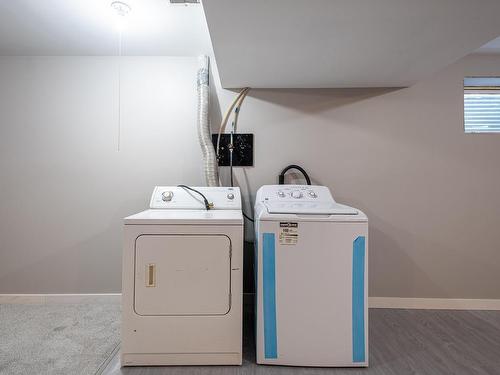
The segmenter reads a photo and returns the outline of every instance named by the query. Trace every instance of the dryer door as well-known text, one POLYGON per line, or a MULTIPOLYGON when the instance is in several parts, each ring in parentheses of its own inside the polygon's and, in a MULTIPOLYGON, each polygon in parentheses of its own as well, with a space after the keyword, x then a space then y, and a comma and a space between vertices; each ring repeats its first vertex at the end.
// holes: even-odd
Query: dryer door
POLYGON ((136 313, 140 315, 158 316, 163 315, 225 315, 230 309, 231 242, 226 235, 187 235, 141 235, 136 239, 135 254, 135 284, 134 307, 136 313))

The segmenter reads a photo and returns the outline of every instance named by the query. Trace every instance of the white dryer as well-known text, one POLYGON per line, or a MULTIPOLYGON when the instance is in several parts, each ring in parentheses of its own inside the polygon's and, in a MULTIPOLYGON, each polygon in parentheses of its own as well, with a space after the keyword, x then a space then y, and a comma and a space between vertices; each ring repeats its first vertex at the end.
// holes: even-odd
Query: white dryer
POLYGON ((258 363, 265 364, 304 366, 368 366, 368 223, 366 215, 357 209, 336 203, 327 187, 321 186, 287 185, 262 186, 257 193, 255 208, 256 248, 256 355, 258 363))
POLYGON ((242 270, 243 224, 240 192, 238 188, 215 187, 195 187, 214 205, 208 212, 198 194, 180 187, 156 187, 151 199, 150 209, 124 219, 123 275, 122 280, 122 322, 121 365, 240 365, 242 360, 242 270))

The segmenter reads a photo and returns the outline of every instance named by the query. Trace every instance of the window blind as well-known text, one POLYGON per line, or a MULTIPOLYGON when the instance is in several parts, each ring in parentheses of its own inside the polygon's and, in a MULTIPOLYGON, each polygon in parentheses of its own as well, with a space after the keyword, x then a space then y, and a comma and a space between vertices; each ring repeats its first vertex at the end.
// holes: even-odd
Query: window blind
POLYGON ((500 91, 494 92, 477 92, 473 90, 467 90, 464 94, 464 120, 465 132, 468 133, 500 132, 500 91))
POLYGON ((464 79, 464 129, 466 133, 500 133, 500 77, 469 77, 464 79))

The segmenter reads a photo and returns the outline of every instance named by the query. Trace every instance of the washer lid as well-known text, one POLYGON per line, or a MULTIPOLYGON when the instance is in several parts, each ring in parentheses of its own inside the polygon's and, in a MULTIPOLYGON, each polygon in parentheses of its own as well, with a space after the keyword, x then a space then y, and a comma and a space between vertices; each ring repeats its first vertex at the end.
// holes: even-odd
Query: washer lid
POLYGON ((272 201, 270 202, 264 202, 265 205, 269 214, 311 214, 309 215, 318 214, 343 215, 355 215, 359 214, 357 209, 334 202, 296 202, 284 201, 282 202, 272 201))

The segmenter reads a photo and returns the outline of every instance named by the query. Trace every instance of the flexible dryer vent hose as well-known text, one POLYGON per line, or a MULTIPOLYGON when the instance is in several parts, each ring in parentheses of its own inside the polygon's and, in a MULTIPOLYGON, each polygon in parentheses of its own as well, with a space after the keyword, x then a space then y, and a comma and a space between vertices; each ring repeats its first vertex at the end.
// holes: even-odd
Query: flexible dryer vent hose
POLYGON ((198 135, 203 157, 203 170, 206 186, 219 186, 218 169, 217 156, 212 141, 208 115, 209 101, 209 60, 208 56, 199 56, 199 69, 197 75, 198 116, 198 135))

